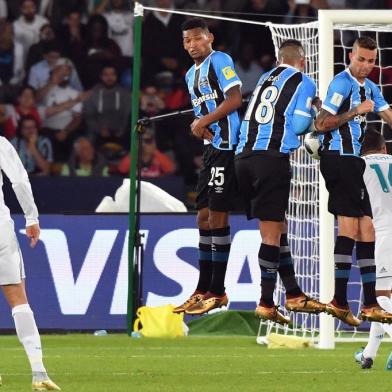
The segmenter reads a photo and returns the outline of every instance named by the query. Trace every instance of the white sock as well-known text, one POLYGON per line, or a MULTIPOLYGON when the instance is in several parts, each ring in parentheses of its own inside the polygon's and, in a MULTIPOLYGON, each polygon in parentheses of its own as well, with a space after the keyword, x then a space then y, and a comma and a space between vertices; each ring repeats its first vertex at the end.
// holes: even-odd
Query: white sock
MULTIPOLYGON (((382 308, 388 312, 388 313, 392 313, 392 303, 391 298, 384 296, 378 296, 377 299, 377 301, 381 308, 382 308)), ((385 324, 382 324, 384 331, 387 332, 390 337, 392 337, 392 325, 384 323, 385 324)))
POLYGON ((371 324, 368 343, 367 344, 363 352, 363 356, 366 358, 370 358, 374 359, 376 356, 379 347, 384 336, 384 329, 382 324, 378 322, 372 322, 371 324))
POLYGON ((16 305, 12 310, 12 315, 14 319, 17 335, 24 348, 29 360, 33 372, 46 372, 42 359, 42 352, 40 336, 35 321, 34 316, 29 304, 16 305))

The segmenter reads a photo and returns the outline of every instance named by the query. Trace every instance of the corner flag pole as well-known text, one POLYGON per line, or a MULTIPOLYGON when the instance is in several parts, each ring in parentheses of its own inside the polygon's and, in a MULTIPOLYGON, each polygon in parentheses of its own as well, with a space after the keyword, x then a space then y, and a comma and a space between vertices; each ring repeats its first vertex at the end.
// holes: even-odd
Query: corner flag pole
POLYGON ((127 332, 131 336, 136 309, 135 310, 138 292, 138 288, 134 281, 138 274, 137 267, 135 263, 135 246, 139 234, 136 225, 137 180, 136 172, 138 152, 137 122, 139 114, 140 79, 141 57, 141 38, 143 11, 143 6, 139 3, 135 1, 134 14, 134 50, 133 67, 132 90, 131 136, 130 150, 131 160, 131 164, 129 177, 130 181, 129 218, 128 255, 128 290, 127 313, 127 332))

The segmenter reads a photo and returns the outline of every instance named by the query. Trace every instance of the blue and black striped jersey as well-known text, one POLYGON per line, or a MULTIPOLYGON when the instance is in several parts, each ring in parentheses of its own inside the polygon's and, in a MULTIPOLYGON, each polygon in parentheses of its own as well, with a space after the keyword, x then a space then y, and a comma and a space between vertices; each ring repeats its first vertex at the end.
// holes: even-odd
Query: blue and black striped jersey
MULTIPOLYGON (((330 84, 328 89, 327 96, 323 103, 322 108, 334 115, 346 112, 356 107, 362 102, 368 99, 375 102, 374 112, 380 112, 390 108, 382 95, 380 90, 377 85, 367 78, 363 84, 359 83, 357 79, 352 76, 348 68, 337 75, 330 84)), ((327 133, 321 136, 322 146, 322 151, 339 151, 341 155, 359 155, 365 130, 366 120, 366 115, 357 115, 354 119, 327 133)))
MULTIPOLYGON (((242 84, 235 71, 233 62, 230 56, 222 52, 214 51, 199 65, 193 65, 186 74, 185 79, 190 94, 195 115, 199 118, 213 111, 223 102, 226 97, 226 92, 233 87, 242 84)), ((209 127, 213 134, 212 144, 216 149, 231 150, 238 143, 238 139, 240 123, 238 112, 234 111, 227 116, 214 123, 210 124, 209 127)))
POLYGON ((295 120, 296 116, 312 117, 311 112, 311 105, 316 93, 316 86, 313 80, 306 75, 290 65, 282 64, 261 76, 255 89, 241 125, 240 140, 235 153, 245 156, 258 151, 269 150, 287 154, 297 149, 300 145, 299 137, 295 131, 295 120))

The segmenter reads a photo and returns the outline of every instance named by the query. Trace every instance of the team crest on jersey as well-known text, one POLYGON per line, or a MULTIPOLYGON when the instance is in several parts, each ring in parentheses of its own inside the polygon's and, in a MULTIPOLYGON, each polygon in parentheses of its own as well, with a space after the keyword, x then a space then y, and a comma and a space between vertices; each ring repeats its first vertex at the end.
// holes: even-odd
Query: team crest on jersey
POLYGON ((236 76, 236 74, 232 67, 231 66, 227 66, 222 69, 223 74, 226 80, 230 80, 232 78, 236 76))
POLYGON ((199 88, 203 88, 204 86, 204 88, 209 86, 209 83, 207 77, 201 77, 199 80, 199 88))

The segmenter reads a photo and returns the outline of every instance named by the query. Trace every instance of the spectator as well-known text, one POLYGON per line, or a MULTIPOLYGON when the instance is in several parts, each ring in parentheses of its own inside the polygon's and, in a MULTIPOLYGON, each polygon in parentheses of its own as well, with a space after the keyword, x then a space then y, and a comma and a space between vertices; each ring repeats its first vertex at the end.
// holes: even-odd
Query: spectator
POLYGON ((251 94, 255 87, 263 72, 262 67, 255 60, 254 50, 253 46, 249 43, 243 43, 240 50, 240 55, 235 65, 237 72, 238 76, 242 82, 241 92, 244 98, 251 94))
POLYGON ((0 106, 0 113, 5 117, 4 134, 6 138, 11 139, 16 136, 16 132, 20 119, 25 116, 32 116, 37 122, 40 127, 44 119, 71 108, 78 103, 85 99, 86 94, 81 94, 76 98, 63 103, 50 106, 51 107, 36 106, 35 91, 31 86, 24 86, 20 91, 16 105, 4 105, 0 106))
POLYGON ((59 34, 63 45, 65 55, 72 60, 76 67, 79 75, 82 75, 83 69, 83 60, 86 55, 86 43, 85 39, 86 33, 86 26, 82 22, 82 15, 79 9, 73 9, 66 15, 65 22, 61 29, 59 34))
MULTIPOLYGON (((164 12, 154 11, 147 15, 143 24, 142 39, 143 75, 143 80, 147 82, 151 81, 156 74, 163 71, 169 71, 177 75, 182 75, 183 71, 190 65, 189 59, 185 56, 185 52, 182 45, 182 41, 177 38, 182 36, 181 25, 184 21, 184 17, 180 15, 164 12)), ((173 0, 156 0, 156 7, 173 9, 173 0)))
POLYGON ((21 118, 18 128, 17 137, 13 138, 11 142, 15 148, 26 170, 29 175, 48 175, 50 172, 50 166, 53 160, 52 151, 52 146, 50 140, 46 137, 39 135, 39 124, 34 116, 29 115, 21 118))
POLYGON ((61 28, 67 15, 69 14, 71 10, 78 10, 81 14, 86 15, 87 13, 87 0, 41 0, 39 10, 41 15, 45 15, 51 22, 55 30, 58 32, 61 28))
POLYGON ((114 142, 123 145, 127 145, 128 141, 130 118, 130 95, 128 91, 121 87, 118 83, 118 73, 116 69, 113 65, 105 65, 100 73, 100 82, 93 89, 90 97, 85 103, 83 113, 86 122, 88 135, 99 145, 109 142, 114 142))
POLYGON ((32 66, 37 63, 44 59, 44 47, 47 42, 55 40, 55 32, 50 24, 45 24, 40 28, 39 38, 39 42, 31 46, 27 55, 26 62, 26 73, 28 74, 32 66))
POLYGON ((61 81, 67 72, 65 64, 71 65, 70 86, 81 92, 82 86, 79 77, 73 65, 68 59, 61 58, 61 49, 58 42, 54 41, 45 42, 43 49, 44 55, 44 60, 41 61, 32 66, 29 73, 29 85, 33 86, 37 91, 37 100, 42 101, 51 89, 61 81))
POLYGON ((80 137, 73 143, 73 151, 68 163, 63 166, 61 174, 63 176, 101 176, 106 177, 109 173, 108 167, 103 156, 96 152, 92 143, 87 137, 80 137))
POLYGON ((113 39, 118 45, 122 51, 122 55, 129 58, 133 57, 133 27, 134 21, 133 12, 130 11, 126 0, 104 0, 96 10, 97 13, 101 13, 107 20, 109 28, 109 37, 113 39), (110 5, 111 10, 108 10, 110 5))
POLYGON ((0 97, 1 101, 11 100, 16 96, 15 88, 18 88, 24 77, 23 56, 23 48, 20 43, 14 42, 13 28, 12 24, 4 20, 0 20, 0 97))
POLYGON ((84 78, 83 80, 86 88, 90 88, 99 82, 100 71, 103 65, 109 61, 115 64, 119 64, 121 61, 121 50, 116 43, 116 42, 109 38, 108 33, 108 24, 105 18, 101 15, 94 15, 89 20, 87 26, 87 58, 85 62, 84 78))
MULTIPOLYGON (((175 169, 175 165, 171 159, 166 155, 158 150, 156 144, 153 132, 150 130, 146 130, 142 136, 141 169, 141 177, 146 178, 155 178, 174 173, 175 169)), ((126 155, 120 162, 118 166, 118 172, 124 175, 129 175, 130 165, 130 155, 126 155)))
POLYGON ((0 18, 2 19, 6 19, 8 15, 8 12, 6 0, 0 0, 0 18))
MULTIPOLYGON (((241 36, 242 42, 246 42, 252 44, 257 58, 260 58, 264 56, 263 62, 270 64, 275 56, 275 52, 272 40, 271 32, 267 26, 258 26, 255 30, 255 26, 247 24, 243 24, 241 27, 241 36), (262 41, 263 45, 259 45, 262 41)), ((283 19, 282 15, 286 15, 289 10, 288 5, 286 0, 248 0, 242 12, 250 14, 249 19, 262 22, 271 21, 275 23, 281 23, 283 19)), ((267 68, 262 64, 263 69, 267 68)))
MULTIPOLYGON (((56 161, 65 161, 69 156, 74 135, 80 128, 82 116, 82 103, 80 102, 71 108, 62 111, 44 120, 43 126, 48 136, 51 140, 53 145, 54 155, 56 161)), ((72 67, 69 65, 64 65, 63 70, 64 71, 62 79, 58 84, 51 89, 45 98, 45 104, 46 108, 71 101, 76 101, 80 99, 79 91, 76 90, 70 86, 70 79, 72 72, 72 67)))
POLYGON ((37 14, 37 9, 36 4, 34 0, 22 0, 20 7, 21 16, 14 22, 14 26, 15 40, 21 44, 22 44, 24 51, 24 55, 26 56, 31 46, 39 41, 39 33, 42 26, 49 23, 47 19, 37 14))

